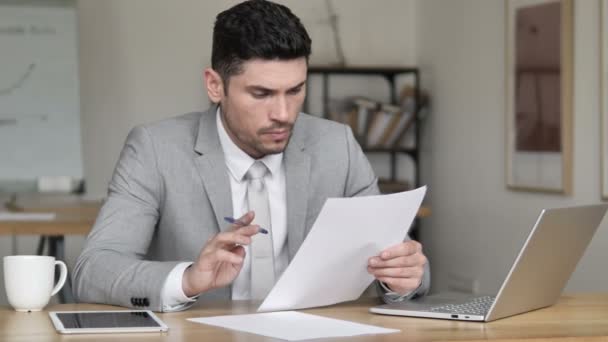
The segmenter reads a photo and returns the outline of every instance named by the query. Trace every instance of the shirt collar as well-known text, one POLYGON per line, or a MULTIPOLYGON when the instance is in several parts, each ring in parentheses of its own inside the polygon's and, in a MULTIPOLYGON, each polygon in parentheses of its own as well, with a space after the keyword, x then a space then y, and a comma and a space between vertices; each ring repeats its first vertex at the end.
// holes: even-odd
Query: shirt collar
MULTIPOLYGON (((251 166, 256 160, 240 149, 232 140, 228 135, 221 119, 220 107, 218 106, 216 113, 216 120, 218 135, 224 154, 227 166, 232 177, 238 182, 242 181, 245 175, 251 166)), ((267 155, 259 159, 269 169, 271 176, 277 175, 282 163, 283 157, 283 153, 267 155)))

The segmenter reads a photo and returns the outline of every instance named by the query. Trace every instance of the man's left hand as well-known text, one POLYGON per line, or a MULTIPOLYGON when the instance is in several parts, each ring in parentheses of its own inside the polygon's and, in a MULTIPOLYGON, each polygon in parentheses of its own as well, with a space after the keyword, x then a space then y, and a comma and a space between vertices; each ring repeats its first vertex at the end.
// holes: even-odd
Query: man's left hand
POLYGON ((402 295, 410 293, 418 288, 421 284, 425 266, 427 259, 422 251, 422 245, 416 241, 410 240, 391 247, 383 251, 377 256, 371 257, 368 261, 367 271, 371 274, 379 281, 383 282, 393 291, 402 295))

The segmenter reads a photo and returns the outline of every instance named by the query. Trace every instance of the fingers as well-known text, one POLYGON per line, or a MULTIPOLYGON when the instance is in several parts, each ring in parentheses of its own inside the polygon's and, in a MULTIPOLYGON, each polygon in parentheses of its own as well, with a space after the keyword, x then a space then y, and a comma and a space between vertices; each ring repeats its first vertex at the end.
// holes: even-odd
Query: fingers
POLYGON ((376 256, 369 259, 368 262, 368 266, 375 268, 398 267, 403 267, 424 266, 427 262, 427 258, 421 253, 417 253, 412 255, 406 256, 397 257, 392 259, 386 260, 376 256))
POLYGON ((382 268, 374 268, 368 267, 368 272, 372 273, 376 278, 383 278, 387 277, 394 278, 421 278, 424 272, 424 268, 419 266, 414 267, 404 267, 382 268))
POLYGON ((392 290, 398 293, 404 294, 415 290, 419 287, 421 283, 421 279, 409 278, 396 278, 384 277, 382 278, 376 278, 380 281, 384 283, 392 290))
POLYGON ((260 227, 256 225, 250 225, 231 230, 217 234, 214 238, 209 241, 208 246, 214 248, 224 248, 227 246, 231 247, 235 245, 247 245, 251 244, 251 237, 256 234, 260 232, 260 227))
POLYGON ((251 236, 257 234, 258 227, 254 226, 246 226, 233 231, 228 231, 217 234, 211 241, 213 245, 217 246, 217 247, 225 245, 249 245, 251 242, 251 236))
POLYGON ((372 257, 368 260, 367 270, 371 274, 378 280, 386 284, 391 289, 396 292, 405 294, 414 290, 420 285, 424 272, 424 267, 428 260, 423 253, 421 244, 415 241, 407 241, 388 248, 380 253, 380 255, 372 257))
POLYGON ((243 215, 236 220, 241 223, 243 223, 239 226, 246 226, 250 225, 253 220, 255 216, 255 214, 253 211, 249 211, 243 215))
POLYGON ((214 263, 224 262, 234 264, 242 264, 244 257, 244 249, 241 253, 238 248, 240 247, 242 250, 242 247, 238 246, 233 249, 235 251, 233 252, 223 249, 215 249, 214 251, 207 253, 206 257, 210 264, 216 264, 214 263))
POLYGON ((241 227, 247 226, 251 224, 252 221, 254 216, 254 211, 250 211, 243 215, 239 218, 235 219, 231 217, 224 217, 225 221, 231 224, 230 227, 229 225, 230 230, 235 230, 241 227))
POLYGON ((383 260, 378 257, 374 257, 370 258, 367 268, 368 273, 372 274, 376 279, 389 278, 416 279, 419 281, 422 277, 424 272, 424 267, 427 262, 426 257, 421 253, 416 253, 416 254, 403 257, 399 257, 389 260, 383 260))
POLYGON ((229 231, 236 231, 244 234, 248 236, 254 235, 256 233, 260 232, 266 234, 269 232, 258 225, 252 225, 253 220, 255 216, 255 211, 249 211, 237 219, 233 219, 229 217, 225 217, 224 219, 229 222, 232 222, 229 231), (254 232, 248 229, 244 230, 240 230, 250 226, 255 226, 259 228, 254 232))
POLYGON ((380 253, 379 257, 384 260, 387 260, 402 256, 406 256, 422 252, 422 245, 418 242, 413 240, 409 240, 398 244, 388 248, 380 253))

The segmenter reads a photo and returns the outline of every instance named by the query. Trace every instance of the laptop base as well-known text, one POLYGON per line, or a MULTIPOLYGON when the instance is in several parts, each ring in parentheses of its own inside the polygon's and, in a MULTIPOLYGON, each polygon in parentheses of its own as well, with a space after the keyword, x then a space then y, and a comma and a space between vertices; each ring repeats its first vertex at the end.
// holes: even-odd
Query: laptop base
POLYGON ((480 297, 479 295, 475 295, 452 292, 445 292, 427 296, 414 300, 397 303, 387 304, 370 308, 370 312, 378 314, 413 317, 432 318, 456 320, 481 321, 485 321, 485 315, 469 313, 443 312, 432 311, 435 308, 448 305, 462 305, 471 302, 480 297))

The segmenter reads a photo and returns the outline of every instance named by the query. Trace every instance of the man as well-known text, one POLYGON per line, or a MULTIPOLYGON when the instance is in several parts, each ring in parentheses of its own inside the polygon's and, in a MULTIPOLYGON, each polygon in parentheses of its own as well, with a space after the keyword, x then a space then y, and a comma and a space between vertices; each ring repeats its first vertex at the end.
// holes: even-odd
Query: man
MULTIPOLYGON (((153 124, 137 127, 130 132, 110 183, 108 198, 77 262, 74 273, 74 292, 79 301, 103 303, 163 311, 187 309, 194 301, 214 298, 237 299, 263 299, 298 250, 327 198, 378 194, 377 181, 368 162, 347 126, 299 113, 305 97, 308 59, 311 41, 299 19, 284 6, 261 0, 251 0, 235 6, 217 16, 213 36, 212 67, 204 71, 208 96, 215 105, 205 113, 192 113, 153 124)), ((420 244, 414 241, 407 241, 387 249, 377 256, 370 256, 368 271, 378 279, 385 301, 401 300, 426 293, 429 286, 429 271, 420 244)))

